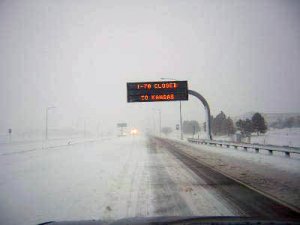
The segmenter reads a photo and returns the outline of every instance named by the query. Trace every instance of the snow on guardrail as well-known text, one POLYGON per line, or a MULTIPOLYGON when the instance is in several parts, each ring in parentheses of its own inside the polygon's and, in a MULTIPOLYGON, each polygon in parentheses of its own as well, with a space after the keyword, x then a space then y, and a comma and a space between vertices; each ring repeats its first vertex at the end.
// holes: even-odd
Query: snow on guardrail
POLYGON ((217 146, 231 148, 229 147, 234 147, 235 149, 239 148, 243 148, 246 152, 248 148, 249 149, 254 149, 258 154, 260 150, 265 150, 269 152, 269 154, 273 154, 273 151, 280 152, 284 153, 289 158, 291 153, 296 154, 300 154, 300 148, 296 147, 283 146, 265 145, 255 144, 239 143, 224 141, 216 141, 212 140, 200 139, 188 138, 187 140, 192 143, 209 145, 213 145, 217 146))

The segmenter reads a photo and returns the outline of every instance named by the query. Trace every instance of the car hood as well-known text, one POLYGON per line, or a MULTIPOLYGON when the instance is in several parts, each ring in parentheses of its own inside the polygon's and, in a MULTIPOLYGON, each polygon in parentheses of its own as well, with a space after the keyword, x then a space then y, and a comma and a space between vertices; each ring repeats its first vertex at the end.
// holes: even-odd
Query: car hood
POLYGON ((172 225, 183 224, 188 225, 203 224, 207 225, 212 224, 216 225, 231 224, 233 225, 238 224, 245 224, 249 225, 253 224, 257 225, 258 224, 262 225, 267 224, 279 225, 284 224, 300 224, 300 219, 278 219, 274 218, 270 219, 255 218, 249 217, 227 217, 229 216, 224 217, 220 216, 221 217, 188 217, 166 216, 164 217, 142 217, 126 218, 113 221, 96 220, 76 221, 61 221, 59 222, 55 221, 51 221, 39 224, 40 225, 151 225, 172 225))

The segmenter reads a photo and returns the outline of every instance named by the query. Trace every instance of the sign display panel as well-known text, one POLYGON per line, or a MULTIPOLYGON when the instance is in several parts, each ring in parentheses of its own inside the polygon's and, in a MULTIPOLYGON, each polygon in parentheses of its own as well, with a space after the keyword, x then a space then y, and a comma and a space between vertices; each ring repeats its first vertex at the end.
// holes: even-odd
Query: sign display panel
POLYGON ((179 101, 188 100, 188 86, 187 81, 160 81, 156 82, 133 82, 127 83, 127 102, 146 102, 167 101, 179 101))
POLYGON ((117 127, 127 127, 127 123, 117 123, 117 127))

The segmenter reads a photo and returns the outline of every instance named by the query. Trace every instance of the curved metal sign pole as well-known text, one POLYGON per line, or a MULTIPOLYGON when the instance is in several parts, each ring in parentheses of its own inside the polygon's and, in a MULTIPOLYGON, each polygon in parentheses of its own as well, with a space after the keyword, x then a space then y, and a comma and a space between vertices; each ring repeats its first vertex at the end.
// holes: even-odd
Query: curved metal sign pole
POLYGON ((197 92, 192 90, 188 90, 188 94, 192 95, 199 99, 203 104, 205 108, 206 112, 206 123, 208 138, 210 140, 212 140, 211 129, 211 122, 210 109, 208 104, 205 98, 197 92))

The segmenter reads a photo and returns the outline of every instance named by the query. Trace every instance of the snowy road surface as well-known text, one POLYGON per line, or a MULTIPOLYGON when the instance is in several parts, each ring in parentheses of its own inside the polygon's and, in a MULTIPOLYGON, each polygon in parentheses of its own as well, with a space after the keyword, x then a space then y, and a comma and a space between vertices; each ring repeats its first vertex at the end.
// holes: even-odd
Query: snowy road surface
POLYGON ((168 151, 161 148, 154 142, 149 141, 144 137, 125 137, 102 141, 81 143, 74 145, 31 151, 20 154, 10 154, 0 155, 0 224, 35 224, 52 220, 73 220, 96 219, 110 220, 138 216, 149 216, 174 215, 181 216, 197 215, 201 216, 236 215, 247 215, 247 212, 241 211, 239 206, 231 205, 218 193, 208 185, 206 180, 200 177, 168 151))

